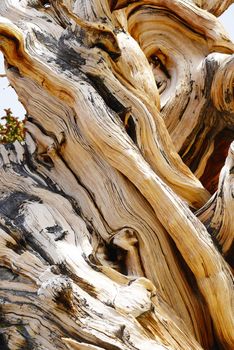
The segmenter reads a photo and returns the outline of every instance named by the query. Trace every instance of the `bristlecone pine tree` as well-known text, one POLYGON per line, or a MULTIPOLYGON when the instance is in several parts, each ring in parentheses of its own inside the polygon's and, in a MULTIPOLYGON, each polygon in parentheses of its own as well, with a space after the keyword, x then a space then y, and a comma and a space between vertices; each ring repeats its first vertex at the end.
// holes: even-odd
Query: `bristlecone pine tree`
POLYGON ((25 125, 26 119, 22 120, 24 121, 19 120, 19 118, 12 115, 12 113, 11 109, 5 109, 5 114, 1 119, 2 121, 3 119, 5 123, 0 123, 0 144, 12 143, 13 142, 17 140, 21 142, 25 141, 25 131, 26 133, 25 125))
POLYGON ((0 49, 4 53, 6 73, 28 113, 26 144, 17 142, 0 145, 0 350, 23 350, 131 350, 163 350, 234 349, 232 253, 234 229, 234 145, 231 141, 234 133, 234 104, 233 93, 234 71, 233 45, 217 18, 234 1, 226 0, 0 0, 0 49))

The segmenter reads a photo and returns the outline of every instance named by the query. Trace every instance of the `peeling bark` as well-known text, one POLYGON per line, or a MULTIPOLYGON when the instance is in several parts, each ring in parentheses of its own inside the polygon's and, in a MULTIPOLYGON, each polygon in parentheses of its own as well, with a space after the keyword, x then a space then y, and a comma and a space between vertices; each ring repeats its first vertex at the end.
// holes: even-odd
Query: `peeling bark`
POLYGON ((148 0, 131 1, 29 0, 2 0, 0 6, 0 48, 4 54, 7 76, 27 111, 27 134, 25 144, 0 145, 0 344, 2 349, 78 349, 82 350, 153 349, 234 349, 233 295, 233 214, 234 210, 233 173, 234 152, 232 143, 234 126, 233 81, 233 45, 216 17, 228 8, 232 1, 148 0))

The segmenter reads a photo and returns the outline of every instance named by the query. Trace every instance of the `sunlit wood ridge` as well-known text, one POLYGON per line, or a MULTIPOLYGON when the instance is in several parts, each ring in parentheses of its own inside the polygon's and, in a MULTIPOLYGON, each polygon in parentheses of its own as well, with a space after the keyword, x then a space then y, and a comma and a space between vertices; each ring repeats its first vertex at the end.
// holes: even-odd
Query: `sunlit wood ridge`
POLYGON ((234 72, 233 44, 217 18, 234 1, 166 0, 119 1, 115 0, 0 0, 0 50, 4 53, 6 74, 27 112, 25 145, 19 141, 0 145, 0 348, 14 350, 24 349, 51 350, 77 349, 82 350, 163 350, 234 349, 233 287, 234 183, 234 103, 233 94, 234 72))

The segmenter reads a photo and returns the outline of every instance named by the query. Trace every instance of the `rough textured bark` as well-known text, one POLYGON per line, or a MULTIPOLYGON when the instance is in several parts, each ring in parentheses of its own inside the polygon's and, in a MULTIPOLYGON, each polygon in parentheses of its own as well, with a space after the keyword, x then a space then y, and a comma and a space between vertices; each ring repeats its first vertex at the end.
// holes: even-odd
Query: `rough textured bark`
POLYGON ((0 48, 4 54, 7 75, 28 113, 26 142, 0 146, 1 175, 0 180, 0 341, 1 349, 83 349, 143 349, 234 349, 232 253, 234 228, 233 220, 234 204, 234 147, 233 143, 234 117, 233 87, 234 73, 233 45, 217 18, 233 1, 151 0, 128 1, 122 0, 1 0, 0 8, 0 48))

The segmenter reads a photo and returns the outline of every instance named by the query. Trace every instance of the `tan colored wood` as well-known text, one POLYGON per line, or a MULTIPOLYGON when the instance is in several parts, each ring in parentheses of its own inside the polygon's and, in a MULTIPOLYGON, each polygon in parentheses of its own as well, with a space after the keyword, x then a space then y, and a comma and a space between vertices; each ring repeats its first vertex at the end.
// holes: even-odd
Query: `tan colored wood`
POLYGON ((216 17, 228 8, 232 1, 152 0, 127 1, 49 0, 1 0, 0 5, 0 49, 4 55, 7 76, 28 113, 26 142, 0 146, 0 348, 16 350, 20 349, 57 350, 73 349, 108 350, 167 350, 234 349, 233 292, 233 152, 232 136, 234 128, 233 85, 233 44, 216 17))

